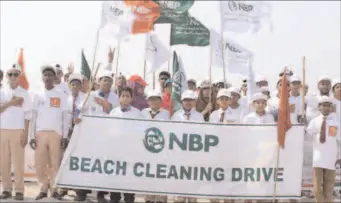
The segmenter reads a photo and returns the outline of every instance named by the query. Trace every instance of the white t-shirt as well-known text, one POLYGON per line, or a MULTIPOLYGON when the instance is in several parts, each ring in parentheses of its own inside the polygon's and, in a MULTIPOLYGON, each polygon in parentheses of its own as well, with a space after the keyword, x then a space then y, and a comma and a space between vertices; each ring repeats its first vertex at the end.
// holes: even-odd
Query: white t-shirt
POLYGON ((50 90, 44 90, 40 92, 36 93, 33 103, 33 110, 37 111, 36 126, 36 132, 43 131, 54 131, 62 135, 63 130, 63 126, 65 122, 63 119, 63 114, 68 111, 68 105, 67 98, 66 94, 60 91, 59 89, 54 88, 50 90))
POLYGON ((341 120, 341 100, 337 100, 333 95, 332 98, 334 107, 335 105, 336 112, 333 112, 340 122, 341 120))
MULTIPOLYGON (((103 99, 103 96, 100 95, 100 90, 96 90, 98 91, 92 91, 90 94, 86 104, 84 106, 84 114, 93 115, 98 115, 96 116, 103 115, 108 115, 108 113, 104 112, 102 106, 96 103, 95 98, 102 99, 103 99)), ((109 92, 108 96, 107 97, 108 102, 111 103, 113 109, 119 105, 118 96, 113 92, 109 92)), ((79 105, 79 109, 81 109, 81 107, 84 103, 86 98, 86 95, 83 102, 82 100, 80 107, 79 105)))
POLYGON ((152 108, 146 108, 141 111, 143 118, 147 119, 162 120, 170 120, 170 113, 166 110, 161 108, 156 112, 154 112, 150 109, 152 108), (154 118, 152 118, 151 114, 156 114, 154 118))
MULTIPOLYGON (((69 121, 70 119, 69 123, 71 127, 73 116, 75 116, 71 113, 73 113, 73 98, 72 94, 69 94, 68 97, 68 109, 69 121)), ((79 92, 79 93, 75 101, 76 108, 80 108, 78 107, 80 106, 82 101, 84 101, 85 95, 83 92, 79 92)))
POLYGON ((340 153, 338 144, 340 144, 340 124, 336 117, 332 115, 327 116, 326 123, 326 140, 324 143, 320 143, 320 136, 321 128, 323 120, 323 117, 320 113, 320 115, 312 119, 306 131, 310 135, 314 137, 313 142, 313 167, 325 168, 326 169, 335 170, 335 163, 340 153))
POLYGON ((24 99, 22 106, 12 106, 6 109, 4 112, 0 113, 0 129, 9 129, 13 130, 18 129, 24 129, 25 125, 25 120, 31 120, 32 102, 31 98, 28 92, 24 89, 19 86, 15 89, 12 89, 8 87, 1 88, 0 91, 0 103, 1 105, 6 103, 12 100, 13 96, 20 97, 24 99))
POLYGON ((177 121, 185 121, 204 122, 204 118, 202 114, 195 110, 195 108, 192 108, 190 112, 187 113, 189 113, 189 117, 187 120, 186 112, 182 109, 181 109, 174 113, 172 120, 177 121))
POLYGON ((109 116, 115 117, 130 118, 143 118, 140 110, 131 106, 130 106, 125 110, 127 111, 122 111, 122 110, 121 106, 119 106, 115 108, 110 112, 109 116))
POLYGON ((70 95, 70 90, 68 84, 63 82, 59 83, 61 84, 56 84, 55 87, 56 88, 68 95, 69 93, 70 95))
POLYGON ((274 118, 272 114, 266 112, 263 116, 258 115, 256 112, 252 112, 250 113, 244 117, 243 122, 245 124, 275 124, 274 118))
POLYGON ((209 119, 209 122, 218 123, 220 122, 220 119, 223 112, 224 112, 224 120, 223 123, 241 123, 243 118, 244 118, 244 113, 242 107, 242 106, 237 107, 239 108, 233 109, 229 107, 224 111, 221 108, 212 112, 209 119))

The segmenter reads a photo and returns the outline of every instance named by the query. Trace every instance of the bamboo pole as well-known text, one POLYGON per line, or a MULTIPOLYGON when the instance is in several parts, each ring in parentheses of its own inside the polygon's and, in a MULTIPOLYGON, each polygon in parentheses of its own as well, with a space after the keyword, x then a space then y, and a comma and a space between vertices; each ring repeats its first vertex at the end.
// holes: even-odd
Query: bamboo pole
POLYGON ((304 97, 305 91, 305 81, 306 77, 305 79, 306 69, 306 58, 307 57, 303 56, 302 61, 302 86, 301 91, 302 89, 301 94, 301 115, 302 119, 305 118, 305 95, 304 97))
POLYGON ((121 41, 119 41, 118 44, 116 51, 117 49, 117 53, 114 55, 117 55, 116 59, 115 72, 115 78, 114 89, 116 90, 117 85, 118 75, 119 71, 118 73, 119 58, 120 51, 121 41))

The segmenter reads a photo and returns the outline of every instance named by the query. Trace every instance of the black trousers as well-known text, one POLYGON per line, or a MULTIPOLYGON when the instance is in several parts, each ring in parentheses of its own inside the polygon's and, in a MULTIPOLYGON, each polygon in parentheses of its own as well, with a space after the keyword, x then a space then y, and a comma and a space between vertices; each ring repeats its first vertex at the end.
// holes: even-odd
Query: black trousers
MULTIPOLYGON (((123 193, 124 199, 125 202, 128 203, 134 203, 135 199, 135 194, 131 193, 123 193)), ((121 198, 121 193, 115 192, 110 192, 110 200, 114 201, 112 202, 118 202, 116 203, 120 202, 121 198)), ((106 192, 101 191, 97 193, 97 197, 105 197, 103 196, 109 193, 106 192)))

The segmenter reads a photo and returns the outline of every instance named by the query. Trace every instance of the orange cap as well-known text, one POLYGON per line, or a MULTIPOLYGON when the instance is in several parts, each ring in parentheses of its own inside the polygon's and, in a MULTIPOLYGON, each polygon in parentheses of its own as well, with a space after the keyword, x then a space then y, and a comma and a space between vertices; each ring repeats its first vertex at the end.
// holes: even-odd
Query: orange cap
POLYGON ((148 84, 142 77, 136 74, 137 75, 131 75, 129 79, 128 78, 128 82, 132 82, 137 83, 142 86, 147 86, 148 84))

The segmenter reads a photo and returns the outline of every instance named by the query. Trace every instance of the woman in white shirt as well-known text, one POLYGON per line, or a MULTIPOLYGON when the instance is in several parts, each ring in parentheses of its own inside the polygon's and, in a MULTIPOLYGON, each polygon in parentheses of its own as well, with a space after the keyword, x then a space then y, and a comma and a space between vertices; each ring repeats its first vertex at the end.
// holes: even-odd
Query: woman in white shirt
POLYGON ((331 107, 333 102, 331 98, 327 96, 322 96, 318 102, 318 106, 320 113, 317 117, 313 118, 307 127, 306 132, 310 135, 314 136, 313 143, 313 157, 314 179, 314 190, 316 202, 333 202, 333 194, 335 181, 336 171, 336 165, 341 163, 340 156, 340 124, 336 117, 330 114, 331 107))

